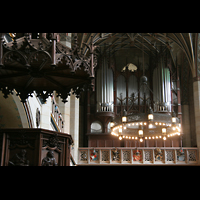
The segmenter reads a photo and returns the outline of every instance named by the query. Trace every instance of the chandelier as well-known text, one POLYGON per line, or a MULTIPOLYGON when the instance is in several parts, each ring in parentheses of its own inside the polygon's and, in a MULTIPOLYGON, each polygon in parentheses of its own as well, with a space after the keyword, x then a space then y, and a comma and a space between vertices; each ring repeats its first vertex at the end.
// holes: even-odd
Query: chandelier
POLYGON ((125 115, 121 118, 121 122, 112 121, 111 124, 111 135, 116 136, 120 139, 119 140, 125 139, 138 140, 142 142, 145 140, 156 139, 160 139, 161 137, 164 141, 165 140, 170 137, 176 136, 180 136, 182 134, 181 131, 181 125, 178 118, 174 116, 174 111, 172 115, 166 114, 157 113, 153 113, 153 112, 150 106, 149 110, 149 114, 144 113, 140 113, 132 115, 125 115))
MULTIPOLYGON (((176 136, 182 136, 182 132, 180 120, 177 118, 175 112, 153 112, 153 110, 150 105, 147 113, 136 113, 128 114, 124 109, 124 113, 122 117, 116 117, 114 121, 113 119, 111 122, 111 135, 115 136, 119 138, 119 140, 125 139, 126 140, 135 140, 140 142, 144 142, 144 140, 154 140, 161 139, 161 137, 164 141, 168 138, 170 138, 176 136)), ((151 89, 148 87, 147 82, 147 77, 145 76, 141 78, 143 79, 142 85, 146 87, 145 88, 150 90, 153 93, 151 89)), ((163 110, 164 110, 164 106, 161 102, 160 106, 163 106, 163 110)))

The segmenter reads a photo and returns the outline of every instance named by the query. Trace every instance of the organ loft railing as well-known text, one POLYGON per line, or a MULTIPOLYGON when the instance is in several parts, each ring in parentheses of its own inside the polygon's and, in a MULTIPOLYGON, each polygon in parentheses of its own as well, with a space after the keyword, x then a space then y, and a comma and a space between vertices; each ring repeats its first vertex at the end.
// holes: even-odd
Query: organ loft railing
POLYGON ((152 102, 150 97, 147 98, 143 97, 135 97, 134 93, 130 96, 132 97, 126 97, 122 98, 122 96, 118 97, 117 98, 118 102, 115 106, 117 111, 117 115, 123 115, 123 111, 126 110, 127 110, 127 114, 136 113, 141 113, 139 112, 146 113, 148 110, 149 106, 151 106, 153 108, 154 112, 170 112, 170 103, 162 103, 156 102, 150 103, 152 102), (128 104, 126 104, 127 100, 128 98, 128 104))
POLYGON ((198 148, 186 147, 181 148, 179 147, 137 147, 139 148, 131 147, 93 147, 89 147, 85 148, 79 148, 79 156, 78 165, 85 165, 92 164, 90 165, 107 164, 118 164, 139 165, 143 164, 154 165, 199 165, 199 152, 198 148))

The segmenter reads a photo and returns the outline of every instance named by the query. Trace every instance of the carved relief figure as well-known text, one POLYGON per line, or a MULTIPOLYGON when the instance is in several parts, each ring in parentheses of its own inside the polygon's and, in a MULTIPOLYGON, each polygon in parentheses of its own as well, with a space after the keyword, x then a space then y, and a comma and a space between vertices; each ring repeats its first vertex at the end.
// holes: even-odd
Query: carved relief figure
POLYGON ((161 161, 163 157, 163 154, 161 149, 160 148, 156 148, 155 153, 155 160, 157 161, 161 161))
POLYGON ((56 159, 55 160, 53 151, 48 151, 45 158, 43 158, 42 162, 42 166, 57 166, 56 159))
POLYGON ((26 159, 26 151, 27 150, 23 149, 19 152, 21 153, 16 153, 9 162, 9 165, 12 166, 29 166, 29 160, 26 159))
POLYGON ((113 161, 115 161, 119 160, 119 151, 118 153, 117 148, 114 148, 116 149, 112 152, 113 154, 113 161))

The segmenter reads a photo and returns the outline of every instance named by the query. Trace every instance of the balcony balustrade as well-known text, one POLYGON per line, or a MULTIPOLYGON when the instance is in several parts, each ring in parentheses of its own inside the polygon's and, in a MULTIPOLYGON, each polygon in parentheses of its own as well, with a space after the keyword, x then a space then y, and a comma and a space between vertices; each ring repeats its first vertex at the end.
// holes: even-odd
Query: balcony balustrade
POLYGON ((198 148, 188 147, 182 147, 184 148, 176 147, 141 147, 137 148, 133 147, 120 147, 116 148, 110 147, 88 147, 86 148, 79 148, 79 156, 78 165, 110 165, 108 164, 115 165, 125 164, 128 165, 200 165, 199 158, 199 152, 198 148))

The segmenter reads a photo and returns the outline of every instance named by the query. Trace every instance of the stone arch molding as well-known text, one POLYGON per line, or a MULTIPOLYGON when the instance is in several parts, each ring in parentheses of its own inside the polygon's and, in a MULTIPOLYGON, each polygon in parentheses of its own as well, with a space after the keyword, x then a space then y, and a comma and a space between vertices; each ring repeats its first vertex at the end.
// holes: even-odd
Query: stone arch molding
POLYGON ((29 128, 29 126, 26 113, 22 102, 20 100, 18 96, 16 96, 16 91, 13 91, 13 94, 9 96, 11 96, 11 98, 7 98, 5 99, 2 92, 0 92, 0 128, 29 128))
POLYGON ((198 33, 197 46, 197 70, 196 68, 197 77, 200 77, 200 33, 198 33))

